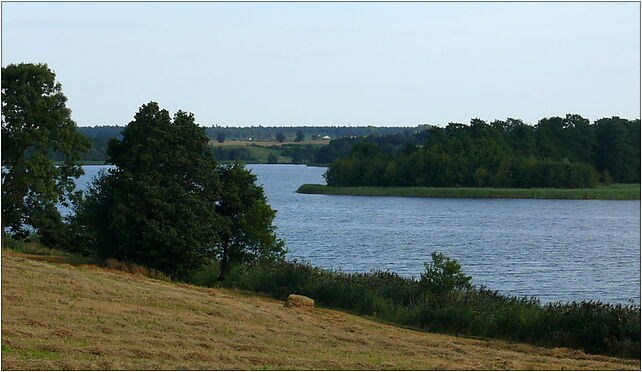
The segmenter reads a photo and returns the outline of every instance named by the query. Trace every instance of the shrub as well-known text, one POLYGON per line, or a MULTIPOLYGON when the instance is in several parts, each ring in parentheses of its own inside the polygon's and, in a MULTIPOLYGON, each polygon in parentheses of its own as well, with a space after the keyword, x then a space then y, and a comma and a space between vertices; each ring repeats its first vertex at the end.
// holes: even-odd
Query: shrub
POLYGON ((149 269, 143 266, 134 263, 121 261, 112 258, 105 260, 104 266, 109 269, 128 273, 141 275, 155 279, 166 281, 171 281, 171 277, 157 270, 153 269, 149 269))
MULTIPOLYGON (((429 331, 471 336, 497 338, 550 347, 571 347, 594 353, 633 358, 640 358, 640 307, 636 305, 615 305, 596 302, 549 303, 542 305, 538 299, 507 296, 482 286, 477 287, 470 284, 470 278, 464 274, 458 262, 440 253, 433 253, 432 262, 426 264, 426 271, 420 280, 404 278, 390 272, 378 272, 349 274, 316 268, 306 264, 281 260, 234 266, 222 286, 261 292, 282 300, 292 293, 304 295, 312 298, 321 306, 338 309, 357 314, 371 316, 379 320, 429 331)), ((219 273, 212 271, 209 277, 214 277, 219 273)), ((215 264, 208 268, 217 271, 215 264)))
POLYGON ((461 290, 469 288, 471 277, 464 274, 460 264, 455 260, 448 257, 442 253, 438 252, 431 253, 432 261, 424 263, 425 269, 425 273, 421 274, 420 285, 426 289, 430 293, 440 296, 455 290, 461 290))

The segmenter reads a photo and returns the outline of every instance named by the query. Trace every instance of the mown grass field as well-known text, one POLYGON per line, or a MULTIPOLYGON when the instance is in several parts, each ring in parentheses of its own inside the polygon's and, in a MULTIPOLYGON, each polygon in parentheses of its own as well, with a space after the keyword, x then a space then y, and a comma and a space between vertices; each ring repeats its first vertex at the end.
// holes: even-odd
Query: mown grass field
MULTIPOLYGON (((76 164, 81 166, 86 165, 105 165, 106 163, 106 161, 97 161, 85 160, 81 160, 83 161, 78 161, 76 164)), ((57 165, 61 165, 64 163, 60 161, 54 161, 54 164, 57 165)))
MULTIPOLYGON (((222 144, 213 144, 214 147, 224 147, 228 149, 244 149, 248 151, 249 155, 257 161, 261 163, 266 163, 270 154, 274 154, 277 158, 279 163, 291 163, 293 158, 289 157, 281 156, 280 151, 264 146, 233 145, 219 146, 222 144)), ((247 161, 251 163, 253 161, 247 161)))
POLYGON ((539 188, 528 189, 478 188, 450 188, 428 187, 336 187, 313 184, 303 184, 296 192, 307 194, 320 194, 366 196, 393 196, 447 198, 504 198, 527 199, 587 199, 640 200, 640 184, 614 184, 609 186, 587 189, 561 189, 539 188))
POLYGON ((103 369, 138 370, 161 369, 183 370, 192 369, 303 369, 307 370, 446 369, 535 369, 640 370, 640 361, 590 355, 563 348, 549 349, 499 341, 470 339, 417 332, 378 323, 364 318, 326 309, 288 309, 278 301, 237 291, 204 288, 171 283, 85 265, 71 266, 54 257, 22 254, 2 251, 2 368, 26 370, 41 369, 103 369))

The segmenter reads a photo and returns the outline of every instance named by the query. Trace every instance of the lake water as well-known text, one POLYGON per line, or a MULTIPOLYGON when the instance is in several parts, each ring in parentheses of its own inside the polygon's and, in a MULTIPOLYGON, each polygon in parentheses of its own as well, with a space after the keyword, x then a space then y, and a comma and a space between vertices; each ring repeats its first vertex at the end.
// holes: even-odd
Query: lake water
MULTIPOLYGON (((290 165, 248 165, 264 188, 270 204, 277 210, 276 224, 279 236, 285 240, 289 258, 308 262, 318 267, 336 269, 347 272, 368 272, 372 270, 391 270, 401 275, 417 278, 424 269, 423 262, 429 260, 431 251, 438 250, 459 261, 474 283, 511 295, 534 296, 546 301, 599 300, 607 302, 640 302, 640 201, 493 199, 460 199, 308 195, 294 193, 302 183, 324 183, 322 175, 327 168, 290 165)), ((85 166, 86 174, 79 181, 80 188, 104 166, 85 166)))

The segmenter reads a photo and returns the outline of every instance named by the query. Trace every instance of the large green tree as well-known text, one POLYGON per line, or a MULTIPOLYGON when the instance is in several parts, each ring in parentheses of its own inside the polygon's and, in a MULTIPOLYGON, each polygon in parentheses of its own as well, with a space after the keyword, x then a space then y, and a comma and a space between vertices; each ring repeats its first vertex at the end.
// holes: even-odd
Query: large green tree
POLYGON ((234 164, 222 165, 218 168, 219 178, 222 184, 222 192, 220 201, 217 206, 217 213, 224 221, 222 227, 219 241, 216 247, 216 254, 221 263, 219 281, 224 280, 231 264, 250 261, 260 258, 281 258, 285 253, 283 241, 276 237, 275 228, 272 223, 276 213, 268 204, 262 188, 256 184, 256 177, 239 163, 234 164))
POLYGON ((255 185, 253 176, 240 166, 220 167, 214 160, 203 128, 196 124, 193 115, 180 111, 172 118, 168 112, 159 108, 158 103, 152 102, 143 106, 122 133, 122 139, 113 139, 108 146, 109 160, 116 168, 96 180, 78 207, 72 224, 87 247, 94 247, 99 256, 131 261, 163 271, 176 277, 181 277, 212 259, 222 259, 225 263, 282 250, 271 223, 274 213, 266 203, 261 187, 255 185))
POLYGON ((97 179, 78 208, 74 222, 85 232, 86 244, 94 247, 99 256, 105 258, 111 257, 134 262, 158 269, 175 276, 181 276, 204 262, 218 238, 219 221, 214 208, 220 190, 216 169, 203 129, 196 124, 192 115, 179 111, 172 119, 166 110, 161 110, 156 102, 144 104, 122 133, 122 139, 113 139, 108 146, 109 162, 117 168, 97 179))
POLYGON ((24 63, 9 65, 2 70, 2 228, 23 236, 27 234, 30 226, 49 244, 59 244, 62 221, 56 207, 57 203, 68 205, 73 192, 75 181, 83 172, 77 164, 81 154, 89 148, 89 141, 77 131, 76 126, 70 115, 71 111, 66 106, 67 99, 63 94, 61 84, 56 82, 54 72, 50 70, 46 64, 31 64, 24 63), (62 161, 57 167, 47 154, 55 152, 62 161))

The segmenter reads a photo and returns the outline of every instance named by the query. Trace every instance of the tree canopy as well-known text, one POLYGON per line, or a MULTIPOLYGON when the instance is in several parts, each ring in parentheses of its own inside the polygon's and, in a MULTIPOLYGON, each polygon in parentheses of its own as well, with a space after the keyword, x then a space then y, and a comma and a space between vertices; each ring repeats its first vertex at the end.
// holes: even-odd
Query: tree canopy
POLYGON ((66 106, 67 99, 62 92, 62 85, 55 80, 55 73, 45 64, 31 64, 24 63, 8 65, 2 69, 2 226, 19 235, 25 235, 30 227, 36 230, 49 245, 61 244, 58 234, 62 220, 56 208, 57 203, 68 205, 71 199, 75 184, 74 180, 84 172, 76 165, 81 153, 89 149, 89 141, 77 131, 76 126, 70 115, 71 111, 66 106), (56 167, 51 159, 50 153, 56 153, 62 162, 56 167))
POLYGON ((535 126, 530 126, 517 119, 488 123, 474 118, 469 125, 452 123, 445 127, 430 127, 426 130, 424 146, 414 146, 419 136, 415 135, 404 145, 395 145, 394 138, 381 138, 356 142, 347 155, 334 161, 325 175, 328 186, 419 186, 442 187, 514 187, 521 188, 540 187, 573 188, 593 187, 599 182, 640 182, 640 120, 627 120, 616 117, 601 119, 592 125, 578 114, 561 117, 544 118, 535 126))
POLYGON ((77 223, 86 224, 84 231, 93 233, 88 243, 96 249, 100 257, 126 260, 149 266, 174 275, 181 275, 201 264, 218 238, 219 221, 213 207, 220 191, 216 170, 207 146, 208 139, 195 123, 192 115, 179 110, 172 120, 169 113, 153 102, 143 106, 124 130, 122 139, 112 139, 108 146, 109 162, 117 167, 96 181, 79 207, 76 219, 77 223))
POLYGON ((193 115, 179 110, 173 117, 154 102, 143 106, 123 131, 122 139, 112 139, 108 146, 109 162, 117 167, 96 180, 77 209, 74 220, 79 236, 103 258, 115 258, 134 262, 180 277, 210 260, 224 256, 230 261, 241 260, 281 249, 271 224, 274 214, 265 199, 259 186, 254 185, 255 178, 240 166, 230 168, 218 165, 213 159, 204 130, 196 124, 193 115))
POLYGON ((269 258, 281 258, 285 253, 284 243, 276 237, 275 228, 272 224, 275 214, 268 204, 262 188, 256 184, 256 177, 239 163, 218 166, 218 173, 222 186, 222 194, 217 207, 217 213, 223 220, 220 237, 216 245, 216 256, 220 259, 221 265, 219 280, 224 280, 230 264, 252 260, 258 257, 269 258))

